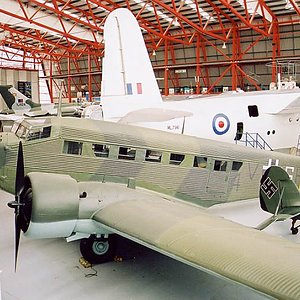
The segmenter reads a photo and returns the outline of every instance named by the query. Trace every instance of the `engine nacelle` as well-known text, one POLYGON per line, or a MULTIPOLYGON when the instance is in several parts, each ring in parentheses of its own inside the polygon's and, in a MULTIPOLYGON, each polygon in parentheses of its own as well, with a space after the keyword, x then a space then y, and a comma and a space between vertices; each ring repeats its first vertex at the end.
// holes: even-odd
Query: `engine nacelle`
POLYGON ((24 198, 24 222, 22 229, 26 236, 33 238, 46 238, 67 237, 71 235, 76 225, 78 219, 79 209, 79 195, 78 184, 76 180, 67 175, 63 175, 35 172, 31 172, 25 178, 25 187, 22 193, 24 198))

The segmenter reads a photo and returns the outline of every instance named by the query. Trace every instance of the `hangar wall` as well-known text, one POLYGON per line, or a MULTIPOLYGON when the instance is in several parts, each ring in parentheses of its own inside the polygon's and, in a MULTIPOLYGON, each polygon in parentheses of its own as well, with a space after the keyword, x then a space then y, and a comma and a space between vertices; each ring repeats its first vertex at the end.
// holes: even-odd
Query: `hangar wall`
MULTIPOLYGON (((248 50, 237 62, 237 64, 247 76, 238 74, 238 79, 237 86, 245 90, 256 90, 255 83, 262 89, 269 89, 269 85, 272 80, 272 70, 271 65, 273 54, 273 46, 274 42, 271 37, 262 37, 252 30, 248 29, 239 30, 239 52, 243 53, 247 48, 248 50), (249 45, 253 45, 249 49, 249 45)), ((61 60, 57 68, 53 67, 53 78, 64 78, 64 97, 68 97, 70 92, 72 99, 76 99, 78 92, 83 92, 83 98, 89 89, 88 82, 90 82, 91 89, 94 97, 99 97, 101 86, 101 59, 99 54, 99 59, 91 59, 89 64, 88 56, 83 56, 75 62, 70 62, 66 59, 61 60)), ((196 57, 197 47, 195 41, 189 45, 176 44, 176 45, 169 44, 167 64, 168 72, 168 89, 172 90, 176 93, 183 93, 185 88, 191 91, 195 92, 195 80, 197 65, 196 57)), ((200 88, 206 87, 216 82, 232 62, 233 56, 233 40, 227 41, 225 49, 222 41, 216 40, 211 40, 212 46, 206 42, 204 43, 199 55, 200 71, 203 76, 200 76, 199 83, 200 88)), ((278 61, 291 62, 294 66, 296 76, 300 71, 300 24, 296 23, 292 25, 279 26, 280 55, 278 61)), ((150 55, 151 59, 160 88, 163 94, 166 85, 164 80, 166 68, 165 47, 163 45, 157 49, 156 55, 150 55)), ((212 92, 222 92, 224 87, 231 89, 232 79, 232 74, 229 70, 214 87, 212 92)), ((299 85, 300 79, 300 75, 296 79, 299 85)), ((49 66, 44 69, 49 73, 49 66)), ((57 82, 53 86, 57 86, 57 82)), ((53 91, 55 95, 55 87, 53 91)))
MULTIPOLYGON (((0 68, 0 84, 3 85, 11 85, 18 89, 18 85, 28 83, 32 84, 31 85, 31 97, 32 101, 39 103, 39 88, 38 71, 34 70, 26 70, 11 68, 0 68)), ((0 110, 2 110, 6 106, 4 102, 5 101, 0 101, 0 110)))

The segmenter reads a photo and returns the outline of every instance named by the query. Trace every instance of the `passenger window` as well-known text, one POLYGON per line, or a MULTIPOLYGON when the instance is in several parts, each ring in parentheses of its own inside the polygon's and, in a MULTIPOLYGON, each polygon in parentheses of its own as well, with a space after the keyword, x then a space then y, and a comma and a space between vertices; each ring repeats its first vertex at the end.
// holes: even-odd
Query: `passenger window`
POLYGON ((108 145, 98 144, 93 144, 92 146, 93 152, 94 150, 94 155, 97 157, 108 157, 109 155, 109 147, 108 145))
POLYGON ((195 156, 194 161, 194 165, 193 165, 194 167, 203 168, 207 168, 207 157, 205 157, 195 156))
POLYGON ((232 167, 232 171, 239 171, 243 163, 241 162, 233 161, 232 167))
POLYGON ((118 158, 121 159, 131 160, 135 160, 136 150, 135 148, 120 147, 119 149, 119 153, 118 158))
POLYGON ((258 117, 259 115, 258 111, 258 107, 255 105, 251 105, 247 107, 249 108, 248 109, 249 117, 258 117))
POLYGON ((214 166, 214 170, 217 171, 226 171, 227 165, 227 161, 215 160, 214 166))
POLYGON ((162 152, 153 150, 146 150, 145 159, 145 161, 156 162, 161 162, 162 152))
POLYGON ((185 156, 186 155, 181 154, 171 153, 170 158, 169 164, 178 165, 180 165, 183 160, 184 160, 185 156))
POLYGON ((64 153, 67 154, 81 155, 82 153, 82 145, 84 145, 80 142, 66 141, 64 141, 64 153))

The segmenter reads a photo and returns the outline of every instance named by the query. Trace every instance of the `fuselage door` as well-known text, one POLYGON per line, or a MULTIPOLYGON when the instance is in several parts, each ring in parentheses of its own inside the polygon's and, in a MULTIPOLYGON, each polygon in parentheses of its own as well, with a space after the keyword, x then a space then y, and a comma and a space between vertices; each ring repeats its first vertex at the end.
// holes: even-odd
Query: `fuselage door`
POLYGON ((228 161, 216 159, 212 161, 212 168, 210 172, 207 184, 207 192, 216 198, 220 198, 224 197, 227 192, 228 182, 228 165, 229 165, 228 161))
POLYGON ((237 124, 237 128, 236 133, 235 140, 241 140, 244 130, 243 122, 238 122, 237 124))

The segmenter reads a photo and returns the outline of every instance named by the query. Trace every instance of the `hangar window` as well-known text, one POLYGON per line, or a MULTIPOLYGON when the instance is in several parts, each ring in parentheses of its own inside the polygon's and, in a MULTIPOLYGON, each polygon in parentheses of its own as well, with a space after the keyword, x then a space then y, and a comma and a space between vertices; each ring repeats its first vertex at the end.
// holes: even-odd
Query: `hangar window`
POLYGON ((64 141, 64 147, 63 151, 65 154, 69 154, 80 155, 82 154, 82 145, 84 145, 80 142, 68 141, 64 141))
POLYGON ((171 152, 170 159, 169 163, 175 165, 180 165, 184 159, 185 157, 185 155, 181 154, 172 153, 171 152))
POLYGON ((120 147, 119 149, 119 153, 118 158, 121 159, 131 160, 135 160, 136 150, 135 148, 125 147, 120 147))
POLYGON ((257 105, 249 105, 248 108, 249 117, 257 117, 259 116, 258 109, 257 105))
POLYGON ((215 160, 214 165, 214 170, 217 171, 226 171, 227 165, 227 161, 217 160, 215 160))
POLYGON ((207 168, 207 157, 195 156, 194 161, 193 167, 194 165, 194 167, 203 168, 207 168))
POLYGON ((243 163, 242 162, 234 161, 233 162, 232 167, 232 171, 239 171, 243 163))
POLYGON ((111 148, 107 145, 99 144, 93 144, 92 146, 93 152, 94 150, 94 155, 97 157, 108 157, 109 155, 109 148, 111 148))
POLYGON ((162 152, 153 150, 146 150, 145 159, 145 161, 156 162, 161 162, 162 152))

